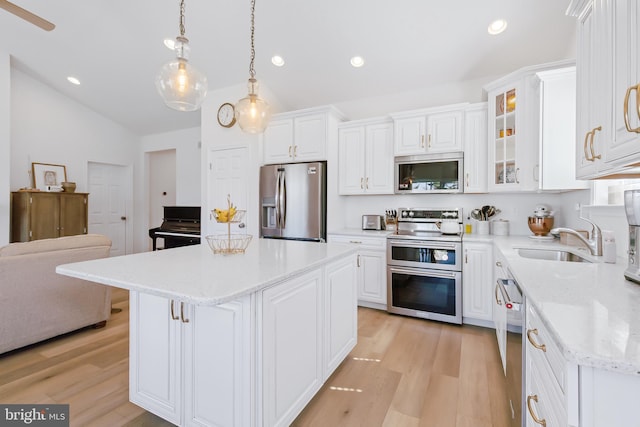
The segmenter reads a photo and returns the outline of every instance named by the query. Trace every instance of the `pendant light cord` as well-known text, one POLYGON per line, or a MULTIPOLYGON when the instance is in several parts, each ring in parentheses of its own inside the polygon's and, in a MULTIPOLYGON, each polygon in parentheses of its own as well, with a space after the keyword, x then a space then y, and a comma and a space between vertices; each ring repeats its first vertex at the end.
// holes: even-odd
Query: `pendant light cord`
POLYGON ((185 27, 184 23, 185 19, 185 0, 181 0, 180 7, 180 19, 179 26, 180 36, 184 38, 185 31, 185 27))
POLYGON ((255 29, 254 22, 255 4, 255 0, 251 0, 251 37, 250 35, 251 46, 250 65, 249 70, 251 79, 255 78, 254 60, 255 58, 254 35, 255 29))

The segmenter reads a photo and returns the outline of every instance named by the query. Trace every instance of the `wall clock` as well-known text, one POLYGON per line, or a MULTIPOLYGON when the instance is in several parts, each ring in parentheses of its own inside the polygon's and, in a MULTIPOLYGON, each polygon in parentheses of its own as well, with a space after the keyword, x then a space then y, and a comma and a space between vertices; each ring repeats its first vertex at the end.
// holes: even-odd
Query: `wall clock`
POLYGON ((236 120, 235 115, 235 108, 233 104, 229 103, 223 103, 218 110, 217 117, 218 123, 222 126, 227 128, 231 128, 235 124, 236 120))

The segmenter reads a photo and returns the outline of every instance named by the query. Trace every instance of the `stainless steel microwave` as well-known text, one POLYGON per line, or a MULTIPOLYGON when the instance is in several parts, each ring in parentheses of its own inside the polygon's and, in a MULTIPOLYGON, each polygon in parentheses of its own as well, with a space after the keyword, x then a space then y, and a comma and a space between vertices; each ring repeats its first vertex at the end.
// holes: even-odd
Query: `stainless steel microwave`
POLYGON ((398 157, 395 158, 395 194, 420 193, 463 193, 463 152, 458 152, 398 157))

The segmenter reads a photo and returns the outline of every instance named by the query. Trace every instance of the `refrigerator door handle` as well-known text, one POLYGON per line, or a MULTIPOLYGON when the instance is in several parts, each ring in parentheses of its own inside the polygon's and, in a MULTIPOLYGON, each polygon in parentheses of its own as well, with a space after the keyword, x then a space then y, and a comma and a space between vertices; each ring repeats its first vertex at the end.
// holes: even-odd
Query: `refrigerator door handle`
POLYGON ((281 172, 277 171, 276 181, 275 196, 275 212, 276 228, 281 228, 280 223, 280 214, 281 216, 280 207, 280 190, 281 172))
POLYGON ((286 206, 287 202, 286 191, 286 178, 285 171, 281 171, 281 180, 280 201, 281 223, 281 228, 286 228, 286 213, 287 209, 286 206))

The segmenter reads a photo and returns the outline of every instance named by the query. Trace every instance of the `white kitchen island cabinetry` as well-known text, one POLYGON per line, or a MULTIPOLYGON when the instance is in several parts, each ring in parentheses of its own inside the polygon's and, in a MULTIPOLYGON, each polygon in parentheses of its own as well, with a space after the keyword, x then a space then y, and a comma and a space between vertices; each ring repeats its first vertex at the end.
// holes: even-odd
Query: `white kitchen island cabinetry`
POLYGON ((357 293, 358 305, 383 310, 387 309, 387 286, 386 263, 386 236, 389 232, 379 231, 362 231, 356 230, 352 233, 346 234, 328 234, 328 241, 336 243, 347 243, 358 247, 357 260, 357 293))
POLYGON ((387 119, 371 119, 366 120, 347 122, 338 125, 339 133, 338 141, 339 149, 338 166, 339 170, 338 175, 339 194, 344 195, 375 194, 393 194, 394 190, 393 151, 393 123, 387 119))
POLYGON ((356 273, 356 250, 348 245, 265 239, 256 239, 244 254, 214 255, 206 245, 197 245, 99 260, 58 266, 57 273, 131 290, 130 400, 174 424, 190 426, 286 426, 290 424, 355 345, 357 336, 356 273))
POLYGON ((462 285, 463 311, 463 323, 481 326, 492 326, 493 316, 493 292, 494 288, 493 271, 491 267, 493 259, 493 246, 491 242, 469 242, 463 241, 463 251, 464 255, 462 271, 463 278, 462 285))
POLYGON ((462 131, 463 127, 464 107, 468 104, 456 104, 447 106, 395 113, 390 114, 394 121, 395 136, 394 141, 394 156, 400 156, 463 151, 462 131))
POLYGON ((249 392, 251 365, 249 356, 250 344, 250 298, 246 297, 237 301, 212 307, 192 305, 154 295, 130 291, 130 401, 175 424, 189 426, 216 425, 250 425, 251 401, 249 392))
POLYGON ((334 107, 328 106, 282 113, 275 115, 262 136, 263 158, 263 164, 270 164, 317 161, 327 160, 327 146, 332 139, 338 122, 343 120, 343 115, 334 107))

